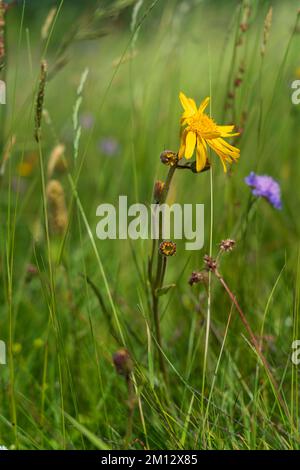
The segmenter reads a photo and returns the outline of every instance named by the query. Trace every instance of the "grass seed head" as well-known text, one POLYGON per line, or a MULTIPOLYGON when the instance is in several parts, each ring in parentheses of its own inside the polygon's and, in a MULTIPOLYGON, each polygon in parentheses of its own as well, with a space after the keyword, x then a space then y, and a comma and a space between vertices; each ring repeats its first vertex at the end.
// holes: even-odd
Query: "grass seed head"
POLYGON ((40 77, 37 98, 36 97, 35 118, 35 138, 38 143, 40 141, 41 125, 43 112, 44 100, 45 90, 47 75, 47 64, 45 60, 44 59, 41 63, 40 70, 40 77))
POLYGON ((265 18, 264 24, 263 39, 261 49, 261 55, 262 57, 265 55, 267 43, 268 43, 269 36, 272 23, 273 9, 271 6, 265 18))
POLYGON ((63 234, 66 229, 68 221, 68 217, 66 208, 65 199, 64 189, 59 181, 53 179, 48 182, 46 189, 47 203, 48 207, 49 219, 49 224, 50 230, 53 234, 57 234, 59 235, 63 234))
POLYGON ((65 145, 61 144, 57 144, 53 149, 50 155, 47 170, 47 175, 49 179, 52 177, 54 172, 63 172, 66 170, 66 166, 63 156, 64 158, 65 149, 65 145))

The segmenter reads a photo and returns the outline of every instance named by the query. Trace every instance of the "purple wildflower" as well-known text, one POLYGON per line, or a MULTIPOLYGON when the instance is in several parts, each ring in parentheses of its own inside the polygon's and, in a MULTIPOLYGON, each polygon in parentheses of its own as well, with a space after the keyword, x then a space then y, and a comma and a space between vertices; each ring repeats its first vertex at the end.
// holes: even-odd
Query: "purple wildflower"
POLYGON ((108 156, 112 156, 116 155, 119 151, 119 144, 117 140, 112 137, 105 137, 107 138, 102 138, 99 143, 99 148, 101 152, 108 156))
POLYGON ((253 188, 252 190, 252 194, 259 197, 263 197, 268 200, 271 205, 277 209, 282 209, 281 195, 281 191, 279 183, 270 176, 264 175, 256 175, 253 171, 245 179, 246 184, 253 188))
POLYGON ((27 188, 27 182, 24 177, 19 177, 13 176, 15 177, 12 177, 11 185, 12 189, 15 193, 20 193, 18 194, 22 195, 26 192, 27 188))
POLYGON ((87 112, 82 114, 81 114, 79 119, 81 126, 85 129, 90 129, 93 127, 95 120, 93 114, 87 112))

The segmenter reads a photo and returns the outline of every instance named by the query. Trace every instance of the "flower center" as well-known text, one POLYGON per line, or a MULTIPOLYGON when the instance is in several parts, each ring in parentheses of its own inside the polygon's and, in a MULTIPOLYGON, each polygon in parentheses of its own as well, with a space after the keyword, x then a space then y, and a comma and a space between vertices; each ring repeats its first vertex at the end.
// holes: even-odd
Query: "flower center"
POLYGON ((216 124, 210 117, 205 114, 201 113, 196 113, 188 119, 187 122, 190 130, 196 133, 202 137, 206 139, 211 139, 219 137, 220 133, 216 124))

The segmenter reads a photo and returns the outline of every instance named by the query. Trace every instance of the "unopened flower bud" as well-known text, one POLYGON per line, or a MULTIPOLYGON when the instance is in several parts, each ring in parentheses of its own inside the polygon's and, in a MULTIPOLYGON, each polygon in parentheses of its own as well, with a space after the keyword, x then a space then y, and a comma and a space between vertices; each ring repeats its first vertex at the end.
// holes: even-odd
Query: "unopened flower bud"
POLYGON ((166 256, 171 256, 175 255, 176 251, 176 245, 174 242, 170 241, 164 241, 160 243, 159 250, 161 255, 166 256))
POLYGON ((114 353, 113 358, 113 362, 117 372, 119 374, 127 377, 133 370, 133 363, 131 358, 127 350, 125 349, 121 349, 114 353))
POLYGON ((160 202, 162 194, 163 194, 164 186, 165 186, 164 182, 158 180, 155 182, 153 194, 154 195, 154 199, 156 202, 160 202))
POLYGON ((166 150, 162 152, 160 156, 160 159, 162 163, 168 166, 172 166, 176 165, 178 161, 178 154, 170 150, 166 150))

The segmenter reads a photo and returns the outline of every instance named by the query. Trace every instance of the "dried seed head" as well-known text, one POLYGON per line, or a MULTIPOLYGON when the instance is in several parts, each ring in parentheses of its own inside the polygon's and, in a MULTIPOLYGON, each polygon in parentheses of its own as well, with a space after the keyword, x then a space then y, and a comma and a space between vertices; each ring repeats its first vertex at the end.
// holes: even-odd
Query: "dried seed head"
POLYGON ((47 39, 49 32, 57 11, 57 9, 58 8, 54 7, 50 9, 50 10, 42 27, 41 32, 41 38, 44 39, 42 40, 47 39))
POLYGON ((213 258, 208 255, 205 255, 204 258, 204 262, 207 270, 210 271, 215 272, 217 268, 217 263, 213 258))
POLYGON ((5 53, 6 55, 5 46, 5 20, 6 6, 3 0, 1 0, 0 3, 0 71, 5 65, 5 53))
POLYGON ((264 24, 263 39, 261 49, 261 55, 264 56, 266 51, 266 47, 268 42, 270 31, 272 23, 273 9, 271 6, 265 18, 264 24))
POLYGON ((191 275, 188 282, 191 286, 198 283, 207 284, 208 282, 208 276, 206 272, 198 272, 194 271, 191 275))
POLYGON ((17 136, 13 135, 11 137, 4 148, 2 160, 0 168, 0 177, 4 175, 7 162, 8 161, 10 157, 14 146, 16 142, 16 137, 17 136))
POLYGON ((35 138, 38 143, 40 139, 41 126, 43 111, 44 98, 46 81, 47 77, 47 64, 45 60, 44 59, 41 63, 40 70, 40 78, 37 97, 36 101, 35 116, 35 138))
POLYGON ((220 244, 219 245, 220 249, 225 252, 232 251, 235 246, 236 243, 235 240, 229 239, 225 239, 227 240, 222 240, 220 244))
POLYGON ((120 349, 113 354, 113 362, 117 372, 119 374, 127 377, 133 370, 133 363, 128 351, 125 349, 120 349))
POLYGON ((170 150, 166 150, 162 152, 160 156, 160 159, 162 163, 168 166, 172 166, 176 165, 178 161, 178 154, 170 150))
POLYGON ((164 182, 158 180, 155 182, 153 194, 154 195, 154 199, 156 202, 160 202, 162 194, 163 194, 164 186, 165 186, 164 182))
POLYGON ((249 26, 247 23, 241 23, 240 26, 240 28, 242 32, 246 32, 248 30, 249 26))
POLYGON ((40 218, 38 218, 34 220, 32 225, 31 227, 31 231, 33 239, 35 243, 40 243, 43 239, 44 233, 40 218))
POLYGON ((50 155, 47 169, 47 173, 48 179, 50 179, 55 171, 61 172, 65 171, 66 167, 66 166, 65 162, 63 158, 65 150, 65 145, 61 144, 59 144, 55 146, 50 155))
POLYGON ((174 242, 170 241, 164 241, 160 243, 159 250, 161 255, 166 256, 171 256, 175 255, 176 251, 176 245, 174 242))
POLYGON ((249 25, 248 24, 251 14, 251 9, 250 5, 246 3, 243 7, 243 11, 241 24, 247 25, 247 30, 249 25))
POLYGON ((48 207, 49 219, 49 223, 50 231, 54 234, 63 234, 67 226, 68 221, 68 217, 66 208, 65 199, 64 189, 59 181, 53 179, 48 182, 46 189, 47 203, 48 207))

